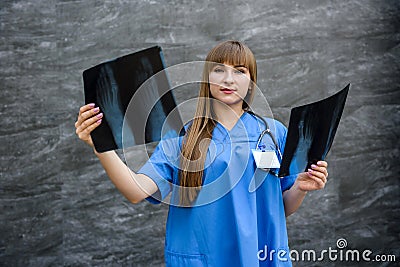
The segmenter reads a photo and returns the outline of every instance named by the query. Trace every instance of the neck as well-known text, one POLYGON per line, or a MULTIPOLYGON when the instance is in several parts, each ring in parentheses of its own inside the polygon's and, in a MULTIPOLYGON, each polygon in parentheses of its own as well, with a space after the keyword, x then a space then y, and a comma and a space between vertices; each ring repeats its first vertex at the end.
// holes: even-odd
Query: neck
POLYGON ((223 104, 215 102, 213 104, 213 110, 215 114, 217 121, 223 125, 223 126, 229 130, 233 128, 233 127, 239 119, 244 112, 242 108, 242 103, 235 105, 230 105, 230 106, 223 104))

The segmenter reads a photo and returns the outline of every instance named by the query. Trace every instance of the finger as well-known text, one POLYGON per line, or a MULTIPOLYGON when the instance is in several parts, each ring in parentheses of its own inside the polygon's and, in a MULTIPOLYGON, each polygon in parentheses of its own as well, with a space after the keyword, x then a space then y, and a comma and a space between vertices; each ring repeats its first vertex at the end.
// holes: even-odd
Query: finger
POLYGON ((317 171, 322 173, 326 176, 328 175, 327 170, 327 168, 325 167, 320 167, 314 164, 311 165, 312 170, 317 171))
POLYGON ((85 120, 77 127, 77 131, 81 132, 85 130, 88 127, 99 120, 103 118, 103 113, 100 113, 95 116, 93 116, 85 120))
POLYGON ((324 182, 322 183, 326 183, 326 174, 322 172, 313 170, 312 169, 308 169, 308 172, 309 174, 318 178, 322 181, 324 182))
POLYGON ((95 104, 94 103, 90 103, 85 105, 81 107, 80 106, 79 115, 80 115, 85 112, 95 107, 95 104))
POLYGON ((101 124, 102 120, 101 119, 97 121, 83 130, 83 131, 78 134, 78 136, 81 140, 86 141, 90 139, 90 133, 95 129, 101 124))
POLYGON ((78 117, 76 123, 75 121, 75 126, 76 128, 81 124, 83 120, 82 118, 82 114, 83 114, 88 111, 94 108, 95 106, 94 102, 89 104, 85 105, 81 107, 80 106, 78 117))
POLYGON ((328 167, 328 163, 325 161, 318 161, 317 164, 318 166, 327 168, 328 167))
MULTIPOLYGON (((99 114, 88 119, 84 121, 81 125, 77 127, 76 132, 77 135, 81 135, 80 134, 85 132, 87 128, 92 129, 90 128, 93 124, 97 123, 100 124, 103 117, 103 113, 99 113, 99 114)), ((90 130, 88 134, 90 134, 91 131, 90 130)))
POLYGON ((100 111, 99 107, 94 108, 94 107, 91 108, 87 110, 83 109, 83 106, 81 109, 86 111, 81 112, 81 110, 76 123, 75 122, 75 127, 78 128, 84 121, 98 113, 100 111))
POLYGON ((321 189, 325 187, 325 182, 323 182, 320 178, 309 173, 308 172, 308 177, 314 181, 319 189, 321 189))

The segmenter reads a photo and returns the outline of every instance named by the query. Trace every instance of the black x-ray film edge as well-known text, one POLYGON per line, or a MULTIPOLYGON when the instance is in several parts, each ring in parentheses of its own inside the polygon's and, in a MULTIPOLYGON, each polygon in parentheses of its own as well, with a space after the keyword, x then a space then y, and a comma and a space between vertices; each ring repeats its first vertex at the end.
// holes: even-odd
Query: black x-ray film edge
MULTIPOLYGON (((106 65, 117 68, 118 63, 127 65, 131 64, 128 60, 139 60, 140 57, 145 57, 152 59, 151 65, 153 74, 155 74, 165 69, 165 67, 162 50, 160 46, 155 46, 110 60, 101 63, 84 71, 83 74, 85 99, 85 103, 95 103, 98 107, 98 103, 96 95, 96 86, 100 75, 99 72, 106 65)), ((95 148, 98 152, 102 152, 122 148, 114 140, 114 136, 110 126, 107 120, 108 114, 103 109, 104 117, 102 122, 91 134, 95 148)), ((133 95, 143 82, 153 75, 147 75, 145 78, 141 77, 142 80, 139 85, 134 83, 138 82, 137 78, 133 77, 131 82, 136 85, 132 89, 129 87, 130 92, 119 93, 121 105, 120 106, 121 110, 125 113, 130 100, 133 95)), ((173 110, 176 106, 175 99, 171 91, 168 90, 158 102, 160 102, 166 117, 169 111, 173 110)), ((126 81, 126 70, 116 71, 117 73, 113 73, 117 80, 121 80, 126 81)), ((175 118, 175 125, 181 125, 178 127, 182 127, 182 123, 179 112, 175 118)), ((146 136, 149 131, 153 131, 151 123, 146 125, 146 136)), ((169 89, 170 88, 168 78, 164 72, 165 80, 169 89)), ((145 143, 149 142, 160 141, 146 138, 145 143)), ((118 84, 118 91, 120 91, 120 87, 126 87, 126 86, 118 84)), ((159 124, 160 129, 156 129, 161 132, 161 126, 159 124)), ((181 129, 176 129, 178 133, 181 129)), ((132 76, 131 72, 128 77, 132 76)))
POLYGON ((350 86, 350 83, 346 87, 334 95, 319 101, 305 105, 293 108, 291 112, 286 142, 280 169, 279 172, 279 177, 283 177, 289 175, 305 171, 309 168, 311 164, 315 163, 319 160, 324 160, 332 145, 343 111, 350 86), (294 165, 295 171, 289 169, 294 165))

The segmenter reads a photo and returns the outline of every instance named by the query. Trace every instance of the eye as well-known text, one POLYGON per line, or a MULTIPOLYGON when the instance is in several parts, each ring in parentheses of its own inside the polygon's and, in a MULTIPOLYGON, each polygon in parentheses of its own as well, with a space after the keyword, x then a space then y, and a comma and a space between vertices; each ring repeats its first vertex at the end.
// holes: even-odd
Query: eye
POLYGON ((216 68, 215 67, 213 71, 219 73, 223 72, 225 70, 221 69, 223 68, 217 67, 216 68))
POLYGON ((235 73, 240 74, 246 74, 247 70, 248 69, 241 68, 237 68, 239 69, 235 69, 235 73))

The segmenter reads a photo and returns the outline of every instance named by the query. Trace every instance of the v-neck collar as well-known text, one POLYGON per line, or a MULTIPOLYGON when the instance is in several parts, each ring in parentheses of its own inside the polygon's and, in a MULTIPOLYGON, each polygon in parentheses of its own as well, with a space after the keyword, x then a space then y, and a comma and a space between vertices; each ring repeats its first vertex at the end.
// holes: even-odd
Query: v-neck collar
POLYGON ((217 127, 223 128, 221 129, 229 134, 231 134, 235 129, 239 127, 238 125, 243 123, 244 118, 247 116, 247 112, 245 111, 238 119, 234 125, 229 131, 224 125, 217 121, 217 127))

